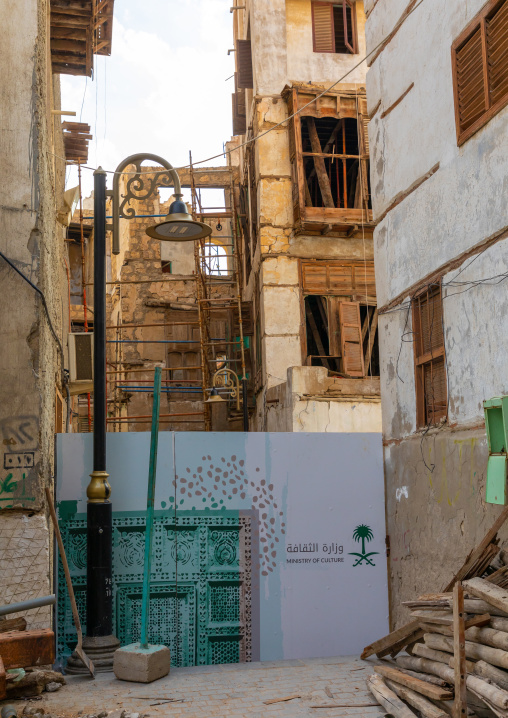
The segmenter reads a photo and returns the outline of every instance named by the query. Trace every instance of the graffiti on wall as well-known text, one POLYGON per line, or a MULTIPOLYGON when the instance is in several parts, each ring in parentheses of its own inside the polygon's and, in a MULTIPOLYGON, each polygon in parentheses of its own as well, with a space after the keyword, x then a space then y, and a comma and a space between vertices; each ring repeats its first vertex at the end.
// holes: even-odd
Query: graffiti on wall
POLYGON ((38 448, 38 435, 37 418, 31 414, 7 419, 0 422, 0 433, 3 457, 2 465, 3 471, 0 475, 0 509, 34 505, 35 498, 33 494, 31 477, 36 461, 36 452, 38 448))

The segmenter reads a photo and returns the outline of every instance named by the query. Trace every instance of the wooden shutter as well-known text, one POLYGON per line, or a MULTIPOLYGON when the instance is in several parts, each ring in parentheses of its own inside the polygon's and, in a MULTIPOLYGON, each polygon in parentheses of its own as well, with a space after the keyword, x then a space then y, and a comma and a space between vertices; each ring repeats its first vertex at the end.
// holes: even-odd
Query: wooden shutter
POLYGON ((355 20, 355 8, 349 0, 343 0, 343 16, 344 38, 344 42, 346 46, 352 54, 356 53, 356 43, 355 20))
POLYGON ((455 54, 458 113, 460 131, 464 131, 474 123, 486 110, 481 28, 479 27, 462 46, 457 49, 455 54))
POLYGON ((488 69, 490 96, 492 104, 496 103, 508 94, 508 2, 505 1, 486 22, 488 61, 488 69))
POLYGON ((444 357, 442 357, 423 365, 423 375, 426 424, 435 424, 447 414, 447 388, 445 364, 444 357))
POLYGON ((357 302, 339 302, 339 309, 340 330, 341 338, 341 350, 343 361, 343 369, 345 374, 354 377, 363 377, 365 373, 364 366, 363 346, 360 313, 360 304, 357 302))
POLYGON ((333 21, 333 4, 324 2, 312 2, 313 48, 314 52, 329 53, 335 52, 334 24, 333 21))
POLYGON ((237 40, 236 47, 238 78, 238 88, 249 89, 253 89, 253 72, 252 61, 251 40, 237 40))

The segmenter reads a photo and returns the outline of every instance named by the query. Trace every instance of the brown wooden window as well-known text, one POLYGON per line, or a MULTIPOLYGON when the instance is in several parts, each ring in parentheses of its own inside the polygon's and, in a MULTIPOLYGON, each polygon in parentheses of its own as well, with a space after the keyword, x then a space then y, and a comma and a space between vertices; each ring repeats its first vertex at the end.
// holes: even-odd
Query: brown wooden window
POLYGON ((508 0, 491 0, 465 29, 452 45, 452 57, 457 135, 459 145, 463 143, 485 124, 503 107, 508 103, 508 0))
POLYGON ((313 46, 314 52, 329 53, 354 54, 358 52, 357 45, 357 37, 355 3, 350 0, 342 0, 342 2, 312 2, 312 12, 313 46))
POLYGON ((448 403, 443 326, 443 319, 441 285, 433 285, 415 299, 413 305, 413 322, 416 389, 417 423, 419 427, 428 426, 438 422, 447 416, 447 407, 448 403))
POLYGON ((373 263, 305 261, 301 263, 301 281, 304 296, 306 364, 312 366, 323 366, 333 373, 350 377, 379 376, 378 340, 377 333, 378 318, 373 263))

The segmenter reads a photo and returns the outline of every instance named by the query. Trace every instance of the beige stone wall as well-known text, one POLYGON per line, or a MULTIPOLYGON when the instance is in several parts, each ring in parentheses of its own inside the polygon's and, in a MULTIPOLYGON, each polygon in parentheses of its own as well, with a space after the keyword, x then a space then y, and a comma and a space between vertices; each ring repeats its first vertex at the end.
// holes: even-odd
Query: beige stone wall
MULTIPOLYGON (((50 593, 52 573, 50 539, 46 518, 44 487, 51 484, 54 468, 55 397, 57 388, 63 393, 62 370, 67 361, 65 354, 68 326, 67 280, 64 259, 64 229, 56 220, 57 212, 62 208, 64 183, 63 144, 59 115, 52 115, 51 109, 60 107, 59 82, 52 75, 49 51, 49 0, 24 0, 18 3, 11 3, 3 18, 3 44, 0 59, 0 98, 3 120, 0 130, 0 183, 3 191, 0 212, 0 248, 21 271, 44 292, 51 321, 65 353, 62 358, 39 297, 33 289, 0 259, 2 338, 0 353, 0 484, 0 567, 0 604, 50 593)), ((34 619, 33 625, 49 625, 50 616, 47 610, 43 617, 34 619)))

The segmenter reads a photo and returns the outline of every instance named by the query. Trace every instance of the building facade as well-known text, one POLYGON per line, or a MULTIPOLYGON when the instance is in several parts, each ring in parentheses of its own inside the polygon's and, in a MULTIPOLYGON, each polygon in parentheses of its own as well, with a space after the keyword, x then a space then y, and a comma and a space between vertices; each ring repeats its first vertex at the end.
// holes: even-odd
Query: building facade
MULTIPOLYGON (((59 74, 91 75, 94 53, 110 51, 112 0, 100 4, 62 0, 28 0, 10 4, 4 16, 4 37, 0 62, 2 69, 0 84, 2 115, 0 130, 0 248, 1 306, 3 335, 0 368, 1 479, 0 484, 0 605, 50 594, 52 583, 52 546, 44 488, 53 486, 55 433, 65 431, 69 424, 67 336, 70 330, 68 255, 65 239, 72 207, 65 192, 65 163, 83 143, 62 125, 59 74)), ((52 619, 49 607, 27 612, 29 627, 47 627, 52 619)))
POLYGON ((404 620, 399 602, 430 590, 441 591, 500 511, 486 500, 486 473, 488 454, 482 402, 508 392, 506 361, 505 279, 508 259, 507 167, 505 148, 508 140, 508 57, 505 46, 508 23, 507 0, 439 3, 435 0, 384 3, 368 0, 366 31, 370 66, 367 77, 372 197, 375 221, 375 255, 380 337, 381 381, 391 596, 394 625, 404 620))
POLYGON ((257 431, 380 431, 380 409, 377 342, 377 312, 373 258, 373 221, 370 198, 368 121, 365 86, 365 65, 359 61, 365 52, 364 26, 365 18, 363 2, 312 2, 308 0, 249 0, 233 9, 236 64, 231 162, 239 167, 241 181, 239 203, 242 234, 243 299, 253 303, 254 323, 252 366, 255 402, 250 429, 257 431))

